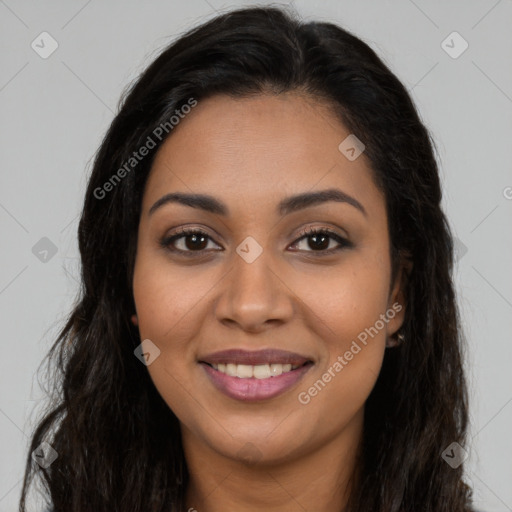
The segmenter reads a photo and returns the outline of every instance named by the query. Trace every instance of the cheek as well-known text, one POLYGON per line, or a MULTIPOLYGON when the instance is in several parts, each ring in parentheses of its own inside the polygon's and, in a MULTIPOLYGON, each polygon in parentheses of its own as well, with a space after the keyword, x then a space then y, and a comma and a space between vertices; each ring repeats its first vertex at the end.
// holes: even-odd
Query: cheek
POLYGON ((158 258, 147 256, 142 248, 134 269, 133 288, 138 320, 140 340, 149 339, 160 349, 160 354, 147 368, 155 386, 166 403, 181 420, 185 420, 189 412, 191 399, 196 392, 193 386, 195 367, 196 340, 200 338, 201 322, 207 313, 207 296, 211 289, 211 280, 198 278, 198 271, 179 269, 158 258))
POLYGON ((320 418, 328 418, 328 422, 322 428, 334 435, 343 425, 347 425, 364 407, 365 403, 373 388, 380 372, 385 351, 385 330, 369 333, 368 325, 373 326, 375 319, 369 324, 367 311, 358 316, 352 315, 348 309, 348 317, 341 312, 334 327, 339 335, 324 339, 325 347, 325 358, 319 366, 304 382, 298 391, 296 398, 299 404, 303 405, 308 414, 304 418, 305 423, 314 423, 320 418))
POLYGON ((377 259, 374 265, 354 259, 353 264, 337 271, 330 271, 324 278, 315 280, 310 287, 303 286, 305 301, 312 309, 310 328, 315 330, 318 336, 323 341, 320 365, 316 371, 312 373, 301 388, 302 395, 298 397, 299 402, 319 412, 328 409, 330 417, 342 422, 347 420, 359 409, 363 406, 375 383, 380 371, 384 355, 387 323, 381 319, 386 313, 389 285, 389 274, 384 261, 382 265, 377 259))
MULTIPOLYGON (((302 296, 304 301, 313 313, 310 317, 315 319, 317 327, 326 343, 326 347, 332 355, 342 353, 349 349, 352 340, 359 339, 364 342, 365 333, 374 326, 382 314, 386 313, 389 287, 389 271, 384 261, 382 265, 377 259, 373 265, 369 259, 364 261, 358 255, 354 255, 346 266, 342 266, 338 270, 330 269, 323 275, 318 275, 314 279, 304 280, 301 286, 298 282, 296 290, 302 288, 302 296)), ((386 332, 385 324, 378 322, 378 332, 371 338, 380 340, 385 339, 386 332)))
POLYGON ((146 257, 143 250, 135 265, 133 283, 134 296, 141 338, 149 338, 156 343, 166 343, 169 338, 175 339, 174 333, 179 332, 190 319, 208 293, 211 289, 211 282, 205 279, 197 279, 197 272, 166 264, 164 258, 146 257))

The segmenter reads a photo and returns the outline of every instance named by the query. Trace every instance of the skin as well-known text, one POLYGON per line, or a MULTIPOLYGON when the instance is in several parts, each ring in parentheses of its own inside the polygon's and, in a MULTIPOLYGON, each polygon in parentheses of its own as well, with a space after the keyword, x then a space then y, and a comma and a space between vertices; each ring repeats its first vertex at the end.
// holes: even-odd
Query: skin
MULTIPOLYGON (((150 339, 162 352, 147 368, 159 392, 180 421, 190 481, 186 494, 187 505, 201 512, 265 510, 270 511, 339 511, 345 506, 353 476, 357 474, 357 456, 361 441, 365 402, 380 372, 387 339, 401 327, 405 310, 401 269, 392 284, 385 199, 373 181, 370 165, 365 154, 350 162, 337 147, 351 133, 318 100, 296 93, 236 99, 219 95, 200 102, 180 123, 158 151, 144 191, 133 284, 136 315, 131 320, 139 326, 141 340, 150 339), (253 350, 276 348, 304 354, 315 363, 294 387, 271 399, 250 403, 228 398, 214 387, 197 359, 202 355, 230 348, 253 350), (298 402, 298 394, 309 389, 350 348, 352 341, 398 301, 403 307, 307 405, 298 402), (337 188, 361 202, 367 215, 348 203, 329 201, 281 217, 276 212, 277 203, 292 194, 337 188), (149 216, 149 209, 163 194, 177 192, 210 194, 226 204, 231 214, 225 217, 176 203, 166 204, 149 216), (353 245, 324 256, 310 238, 300 238, 302 228, 330 228, 353 245), (158 243, 184 224, 208 232, 208 243, 192 245, 188 236, 175 241, 173 246, 192 253, 196 247, 205 249, 189 258, 172 253, 158 243), (248 235, 254 238, 264 250, 256 260, 248 264, 235 250, 248 235), (248 464, 242 457, 252 450, 254 461, 248 464)), ((330 238, 328 249, 339 247, 338 241, 330 238)))

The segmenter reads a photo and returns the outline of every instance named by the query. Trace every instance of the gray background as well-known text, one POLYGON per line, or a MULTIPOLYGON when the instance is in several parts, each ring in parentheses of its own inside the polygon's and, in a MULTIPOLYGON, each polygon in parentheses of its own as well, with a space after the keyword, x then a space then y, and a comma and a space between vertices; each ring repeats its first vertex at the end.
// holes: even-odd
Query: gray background
MULTIPOLYGON (((77 219, 92 158, 115 112, 121 92, 169 42, 191 27, 229 8, 253 3, 206 0, 135 2, 107 1, 0 1, 0 37, 3 50, 0 71, 1 147, 2 161, 0 207, 2 245, 0 273, 0 297, 3 356, 0 361, 0 512, 16 510, 28 440, 46 395, 38 383, 37 368, 70 309, 78 287, 79 264, 76 240, 77 219), (30 45, 45 30, 59 43, 56 51, 44 60, 30 45), (58 248, 43 261, 31 250, 45 236, 58 248)), ((512 511, 512 379, 510 367, 512 360, 512 273, 510 268, 512 196, 512 0, 435 1, 415 0, 377 1, 294 1, 293 6, 305 18, 337 22, 366 41, 405 83, 437 145, 444 189, 444 206, 458 240, 458 261, 455 276, 462 318, 468 340, 468 376, 470 381, 472 422, 469 447, 468 478, 473 482, 478 507, 489 512, 512 511), (464 41, 448 36, 456 30, 470 46, 455 59, 444 50, 459 53, 464 41)))

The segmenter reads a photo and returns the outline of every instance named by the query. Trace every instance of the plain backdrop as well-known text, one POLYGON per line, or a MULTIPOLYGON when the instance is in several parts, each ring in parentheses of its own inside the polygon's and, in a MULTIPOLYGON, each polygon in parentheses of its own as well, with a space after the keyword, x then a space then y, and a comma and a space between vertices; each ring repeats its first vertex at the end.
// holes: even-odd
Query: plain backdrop
MULTIPOLYGON (((76 238, 77 223, 92 158, 116 111, 121 92, 166 45, 188 29, 230 8, 257 4, 241 1, 203 0, 138 2, 134 1, 28 1, 0 0, 0 32, 2 59, 0 68, 1 152, 0 222, 2 244, 0 274, 2 353, 0 363, 0 512, 16 511, 29 439, 45 395, 38 382, 37 369, 74 301, 78 287, 79 265, 76 238), (36 44, 44 37, 46 52, 58 45, 53 53, 44 59, 36 44), (37 243, 53 248, 42 262, 37 243)), ((357 0, 293 1, 293 6, 303 18, 336 22, 368 43, 407 87, 436 143, 444 190, 444 207, 457 238, 458 260, 455 275, 459 304, 469 347, 467 361, 471 398, 471 426, 467 478, 474 484, 477 507, 488 512, 512 511, 512 342, 512 273, 510 265, 512 249, 512 0, 435 1, 417 0, 357 0)))

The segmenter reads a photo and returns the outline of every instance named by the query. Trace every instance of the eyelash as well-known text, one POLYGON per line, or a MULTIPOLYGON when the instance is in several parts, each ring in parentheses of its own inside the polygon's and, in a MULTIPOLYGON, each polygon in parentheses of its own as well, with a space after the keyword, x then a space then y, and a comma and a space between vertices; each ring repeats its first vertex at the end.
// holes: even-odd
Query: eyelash
MULTIPOLYGON (((311 250, 305 252, 312 253, 316 257, 331 255, 343 249, 354 246, 346 239, 342 237, 337 233, 328 228, 308 228, 299 233, 299 236, 292 245, 295 245, 302 240, 314 235, 324 234, 339 243, 339 247, 332 249, 315 251, 311 250)), ((180 228, 178 233, 165 237, 160 241, 160 245, 164 248, 174 253, 177 253, 186 257, 195 257, 204 253, 207 249, 202 249, 198 251, 184 251, 170 246, 176 241, 191 235, 200 235, 212 240, 210 236, 204 231, 198 228, 185 228, 180 228)))

